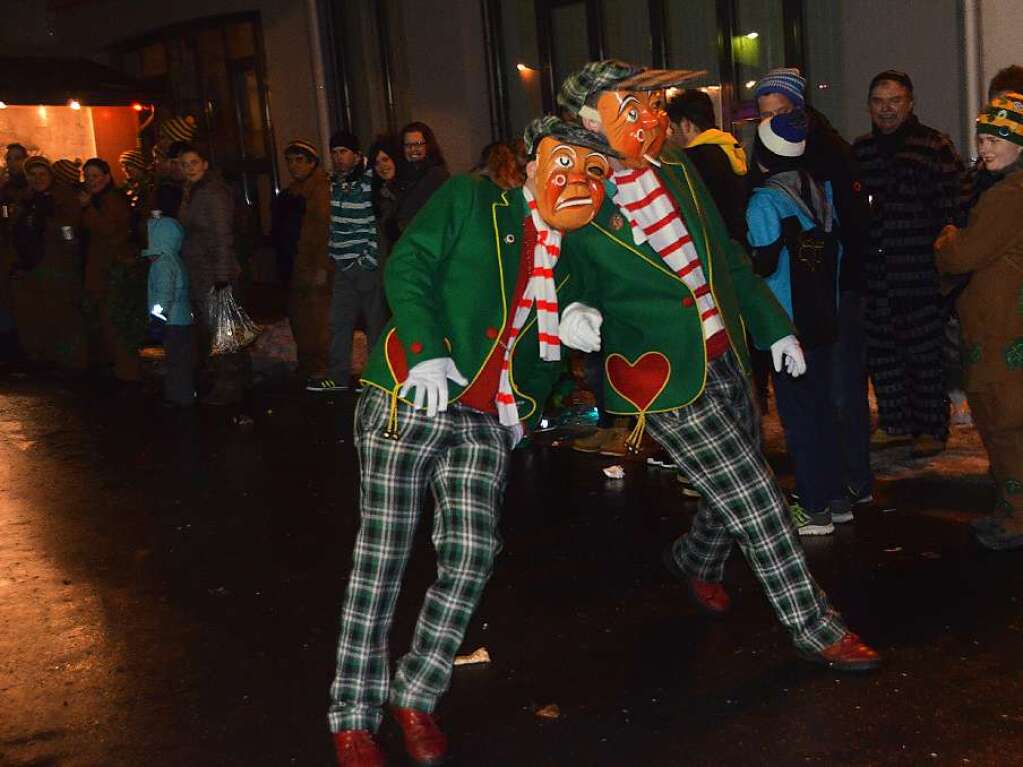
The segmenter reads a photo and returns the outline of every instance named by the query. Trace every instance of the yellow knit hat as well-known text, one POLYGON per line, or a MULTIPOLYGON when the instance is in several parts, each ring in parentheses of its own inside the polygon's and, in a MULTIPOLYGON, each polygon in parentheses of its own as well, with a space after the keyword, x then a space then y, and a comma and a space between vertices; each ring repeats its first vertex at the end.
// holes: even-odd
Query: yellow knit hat
POLYGON ((1023 146, 1023 95, 1013 92, 1007 92, 991 101, 977 119, 977 133, 992 135, 1019 145, 1023 146))

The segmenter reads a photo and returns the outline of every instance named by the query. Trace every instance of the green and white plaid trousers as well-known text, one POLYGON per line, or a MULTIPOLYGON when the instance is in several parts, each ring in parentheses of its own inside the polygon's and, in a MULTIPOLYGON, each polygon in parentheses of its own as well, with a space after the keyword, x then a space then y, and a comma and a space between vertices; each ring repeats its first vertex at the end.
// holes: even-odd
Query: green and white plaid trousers
POLYGON ((689 533, 676 540, 672 548, 676 562, 690 577, 721 583, 733 540, 737 542, 782 623, 790 632, 797 647, 815 652, 838 641, 847 629, 808 570, 806 559, 790 521, 787 503, 762 452, 757 414, 750 395, 749 384, 729 353, 709 362, 705 392, 690 405, 671 412, 647 415, 647 432, 662 446, 701 494, 701 502, 689 533))
POLYGON ((355 544, 353 565, 342 610, 336 669, 328 718, 331 730, 378 729, 384 703, 429 712, 449 686, 454 658, 492 570, 493 561, 500 547, 497 527, 506 479, 511 436, 495 417, 455 405, 432 419, 404 404, 398 403, 399 440, 385 438, 390 406, 389 394, 369 386, 358 403, 355 418, 355 442, 360 462, 361 524, 355 544), (437 553, 438 573, 421 606, 410 651, 399 660, 392 684, 388 652, 388 637, 398 594, 427 488, 432 489, 436 502, 432 540, 437 553))

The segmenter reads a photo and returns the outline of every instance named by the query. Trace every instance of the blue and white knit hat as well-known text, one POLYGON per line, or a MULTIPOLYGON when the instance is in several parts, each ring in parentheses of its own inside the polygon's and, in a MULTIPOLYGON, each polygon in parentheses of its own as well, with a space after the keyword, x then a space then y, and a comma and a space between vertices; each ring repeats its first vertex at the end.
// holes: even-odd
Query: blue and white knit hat
POLYGON ((797 108, 805 105, 805 90, 807 82, 797 68, 778 68, 768 71, 756 84, 754 90, 755 99, 774 92, 786 96, 797 108))
POLYGON ((805 113, 799 110, 788 113, 780 114, 764 120, 757 127, 757 143, 773 155, 785 158, 793 158, 803 156, 806 147, 807 125, 805 113))

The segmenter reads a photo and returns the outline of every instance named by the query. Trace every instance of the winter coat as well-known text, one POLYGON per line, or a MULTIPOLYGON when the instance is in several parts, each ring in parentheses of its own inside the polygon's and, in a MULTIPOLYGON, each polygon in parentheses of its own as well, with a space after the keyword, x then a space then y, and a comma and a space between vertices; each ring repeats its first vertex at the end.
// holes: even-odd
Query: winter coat
POLYGON ((956 302, 963 340, 964 387, 969 391, 997 383, 1016 382, 1023 385, 1023 239, 1023 230, 1019 223, 1023 216, 1023 169, 1007 176, 984 193, 970 213, 968 224, 964 229, 950 229, 939 238, 935 246, 937 267, 943 274, 971 274, 969 282, 956 302))
POLYGON ((747 167, 744 153, 733 136, 717 129, 702 132, 685 150, 687 158, 692 161, 726 224, 730 237, 741 244, 746 240, 745 210, 749 192, 747 181, 747 167))
POLYGON ((294 268, 294 278, 304 283, 326 284, 326 276, 333 268, 333 261, 328 254, 328 243, 331 220, 331 200, 330 177, 321 169, 317 168, 308 178, 300 182, 296 182, 289 187, 289 193, 303 200, 303 211, 296 244, 296 252, 294 268))
POLYGON ((408 225, 434 192, 449 178, 450 174, 444 166, 438 165, 427 165, 418 169, 413 167, 409 168, 410 177, 402 180, 401 188, 394 216, 399 232, 404 232, 408 225))
POLYGON ((203 295, 217 283, 227 283, 237 280, 240 274, 240 267, 237 255, 235 224, 235 198, 232 189, 219 177, 207 172, 201 180, 187 186, 179 213, 179 219, 185 230, 185 238, 182 250, 182 258, 189 272, 189 278, 197 295, 203 295))
POLYGON ((105 294, 109 286, 111 267, 115 264, 130 264, 136 261, 138 249, 133 237, 132 224, 132 211, 128 201, 122 192, 111 185, 97 194, 93 195, 89 203, 82 208, 82 226, 86 240, 85 263, 85 290, 94 297, 105 294))
POLYGON ((148 277, 148 305, 150 313, 165 320, 168 325, 185 326, 193 324, 187 271, 180 255, 184 231, 174 219, 167 218, 156 225, 150 225, 149 244, 143 255, 152 259, 148 277))

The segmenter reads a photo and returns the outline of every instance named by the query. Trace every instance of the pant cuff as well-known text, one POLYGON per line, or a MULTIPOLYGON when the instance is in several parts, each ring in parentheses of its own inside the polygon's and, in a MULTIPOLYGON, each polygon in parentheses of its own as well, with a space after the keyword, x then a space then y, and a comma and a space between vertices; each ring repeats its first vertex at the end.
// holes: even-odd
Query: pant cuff
POLYGON ((389 699, 389 704, 394 707, 412 709, 416 711, 427 713, 433 713, 436 707, 438 698, 434 697, 430 697, 392 690, 389 699))
POLYGON ((801 632, 794 639, 794 644, 798 649, 813 653, 818 652, 838 642, 848 630, 839 615, 831 610, 831 614, 824 617, 817 626, 801 632))
POLYGON ((378 730, 382 720, 382 711, 378 708, 359 706, 336 712, 332 711, 328 714, 328 722, 331 733, 336 733, 348 730, 368 730, 373 733, 378 730))

